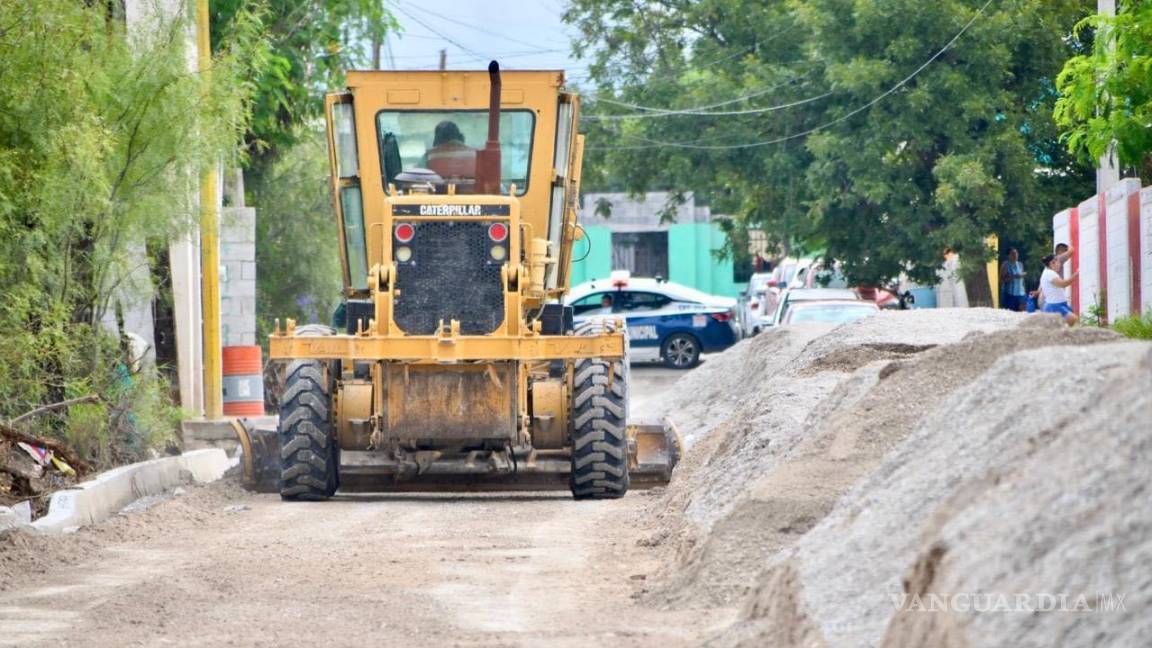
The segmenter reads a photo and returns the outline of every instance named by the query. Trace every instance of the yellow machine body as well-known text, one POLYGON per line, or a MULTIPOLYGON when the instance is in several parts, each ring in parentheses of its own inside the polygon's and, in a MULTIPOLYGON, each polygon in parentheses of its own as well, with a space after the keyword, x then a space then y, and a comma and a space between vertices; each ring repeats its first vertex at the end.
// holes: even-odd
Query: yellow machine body
MULTIPOLYGON (((487 71, 350 71, 347 91, 329 95, 326 101, 333 194, 344 276, 344 312, 329 332, 287 321, 270 336, 270 358, 293 363, 300 379, 287 385, 286 394, 297 409, 283 410, 277 430, 245 427, 245 448, 266 448, 265 455, 244 463, 248 482, 270 481, 281 464, 280 488, 312 468, 291 463, 336 462, 311 481, 327 479, 327 491, 334 491, 332 472, 338 471, 340 487, 374 490, 464 488, 577 488, 583 466, 603 456, 601 440, 592 459, 578 460, 577 432, 591 430, 589 416, 624 416, 617 402, 627 371, 623 322, 613 320, 577 333, 560 301, 569 287, 583 140, 577 133, 579 100, 565 89, 562 71, 498 71, 495 64, 487 71), (319 443, 300 461, 294 452, 310 442, 304 432, 319 443), (592 361, 601 371, 577 371, 592 361), (484 122, 489 140, 480 150, 484 122), (320 443, 325 434, 338 451, 320 443), (597 405, 589 411, 589 393, 597 405)), ((665 483, 679 454, 678 437, 664 424, 628 428, 626 487, 665 483)))

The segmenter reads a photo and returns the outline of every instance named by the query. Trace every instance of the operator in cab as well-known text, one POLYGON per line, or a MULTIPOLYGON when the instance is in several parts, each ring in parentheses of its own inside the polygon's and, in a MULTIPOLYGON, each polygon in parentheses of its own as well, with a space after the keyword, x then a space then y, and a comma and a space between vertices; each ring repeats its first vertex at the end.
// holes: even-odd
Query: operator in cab
POLYGON ((427 150, 426 157, 427 167, 448 182, 474 181, 476 172, 476 149, 466 146, 464 135, 453 121, 445 120, 436 125, 434 132, 433 147, 427 150))

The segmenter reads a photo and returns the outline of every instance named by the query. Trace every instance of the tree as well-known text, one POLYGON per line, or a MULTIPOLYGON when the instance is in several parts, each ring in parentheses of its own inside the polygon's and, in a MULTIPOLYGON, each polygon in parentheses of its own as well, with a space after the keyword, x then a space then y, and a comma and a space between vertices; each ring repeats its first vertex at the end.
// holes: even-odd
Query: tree
POLYGON ((246 14, 216 57, 211 86, 187 69, 186 21, 153 24, 145 33, 129 38, 121 21, 103 9, 70 0, 0 1, 0 149, 0 331, 0 420, 44 404, 93 393, 103 400, 69 423, 93 426, 93 447, 128 419, 142 424, 162 409, 161 389, 153 380, 129 380, 123 342, 103 329, 111 295, 137 267, 149 263, 138 251, 185 234, 197 218, 191 199, 200 169, 222 158, 234 158, 247 122, 248 91, 246 61, 259 57, 258 22, 246 14))
POLYGON ((326 142, 322 128, 315 127, 297 138, 297 143, 270 165, 264 179, 254 192, 254 198, 260 206, 257 222, 257 255, 258 279, 257 304, 259 339, 263 340, 271 329, 274 318, 292 318, 302 323, 328 323, 340 294, 342 284, 337 232, 332 210, 326 142))
POLYGON ((1118 16, 1112 19, 1094 15, 1084 19, 1076 28, 1077 34, 1095 34, 1092 50, 1067 60, 1057 82, 1061 96, 1056 105, 1056 121, 1066 131, 1068 150, 1093 163, 1102 157, 1113 144, 1121 165, 1137 167, 1145 181, 1152 181, 1152 47, 1152 3, 1127 0, 1120 3, 1118 16))
POLYGON ((945 247, 981 264, 987 258, 986 235, 1043 243, 1049 216, 1080 193, 1091 193, 1090 169, 1070 158, 1060 143, 1051 114, 1055 77, 1070 51, 1069 29, 1085 13, 1081 2, 1034 0, 917 2, 913 0, 784 0, 768 3, 747 0, 663 1, 639 5, 626 0, 576 0, 566 17, 583 31, 577 47, 595 58, 599 81, 592 111, 628 114, 632 117, 589 120, 590 161, 602 168, 589 178, 623 178, 631 191, 659 185, 693 189, 713 202, 713 211, 735 213, 735 228, 760 227, 773 237, 840 261, 850 279, 864 283, 882 282, 906 270, 915 280, 932 281, 945 247), (674 111, 659 116, 653 107, 674 111))
POLYGON ((213 42, 225 43, 247 11, 257 12, 263 23, 268 55, 254 64, 255 94, 252 119, 246 135, 245 183, 257 212, 256 250, 258 265, 257 318, 261 341, 275 318, 295 317, 301 321, 327 321, 341 287, 336 227, 327 187, 327 156, 322 138, 317 136, 325 92, 343 87, 345 70, 375 65, 384 35, 398 26, 381 0, 214 0, 212 20, 213 42))
POLYGON ((249 129, 245 137, 249 159, 250 175, 254 181, 279 151, 296 143, 301 126, 321 116, 324 91, 341 87, 346 70, 365 66, 372 60, 384 34, 397 28, 397 24, 381 0, 214 0, 211 5, 213 43, 227 43, 236 29, 243 27, 244 16, 253 11, 261 17, 269 54, 254 64, 255 93, 249 129))

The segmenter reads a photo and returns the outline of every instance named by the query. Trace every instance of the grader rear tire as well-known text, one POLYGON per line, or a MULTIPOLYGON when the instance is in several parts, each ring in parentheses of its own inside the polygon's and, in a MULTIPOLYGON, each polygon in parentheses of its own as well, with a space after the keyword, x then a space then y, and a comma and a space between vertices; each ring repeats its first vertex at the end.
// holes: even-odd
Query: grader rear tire
MULTIPOLYGON (((575 363, 572 418, 573 424, 573 443, 570 482, 571 491, 575 499, 612 499, 624 496, 629 488, 628 462, 629 456, 626 427, 628 394, 627 387, 629 369, 627 358, 613 362, 599 359, 581 359, 575 363)), ((576 334, 594 334, 610 329, 602 326, 580 327, 576 334)))
POLYGON ((280 411, 280 449, 281 471, 278 489, 283 500, 323 500, 332 496, 338 488, 338 451, 333 435, 330 415, 332 402, 328 392, 321 363, 313 360, 300 360, 289 365, 280 411))

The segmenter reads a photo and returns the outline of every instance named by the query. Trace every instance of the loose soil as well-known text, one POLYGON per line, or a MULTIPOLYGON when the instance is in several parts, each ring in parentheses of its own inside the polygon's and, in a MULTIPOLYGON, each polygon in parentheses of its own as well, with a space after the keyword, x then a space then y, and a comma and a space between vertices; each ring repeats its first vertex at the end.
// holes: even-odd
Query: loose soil
POLYGON ((1148 645, 1152 632, 1152 507, 1144 506, 1152 458, 1152 348, 1094 328, 1067 329, 1056 319, 975 308, 888 313, 843 326, 771 330, 715 356, 690 373, 634 367, 632 412, 639 417, 669 416, 684 435, 689 450, 669 487, 607 502, 572 502, 565 493, 489 495, 342 495, 327 503, 283 503, 273 496, 248 494, 228 481, 143 502, 113 520, 63 536, 8 535, 0 540, 0 645, 419 645, 827 646, 1148 645), (1091 613, 984 613, 974 609, 921 612, 909 600, 956 595, 1122 595, 1127 610, 1105 610, 1097 597, 1091 613))

